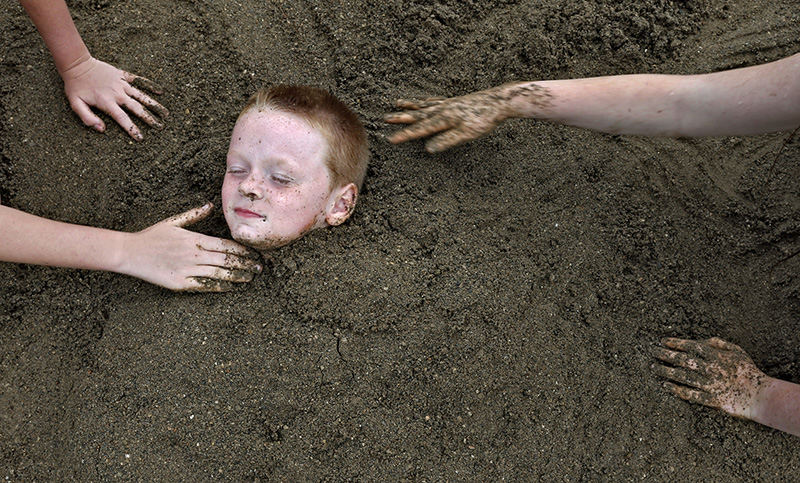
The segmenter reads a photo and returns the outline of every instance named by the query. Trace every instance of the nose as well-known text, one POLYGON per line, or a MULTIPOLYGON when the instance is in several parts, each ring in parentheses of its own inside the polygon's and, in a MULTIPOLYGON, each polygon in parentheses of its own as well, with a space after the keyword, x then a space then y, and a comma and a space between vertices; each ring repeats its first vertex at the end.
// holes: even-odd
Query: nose
POLYGON ((262 181, 253 173, 244 180, 238 185, 238 190, 241 195, 251 200, 261 199, 264 197, 265 191, 262 181))

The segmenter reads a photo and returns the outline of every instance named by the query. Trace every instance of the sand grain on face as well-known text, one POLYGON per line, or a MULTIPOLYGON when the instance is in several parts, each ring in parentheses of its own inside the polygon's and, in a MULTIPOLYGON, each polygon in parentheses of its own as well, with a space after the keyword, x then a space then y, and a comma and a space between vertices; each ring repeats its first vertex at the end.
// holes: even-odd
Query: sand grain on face
MULTIPOLYGON (((339 228, 316 231, 277 252, 253 282, 225 294, 175 294, 114 274, 0 264, 0 476, 15 480, 463 480, 694 480, 772 480, 800 473, 798 443, 770 430, 686 403, 661 389, 647 348, 666 336, 702 339, 716 335, 741 345, 768 374, 798 382, 800 257, 768 268, 797 249, 800 144, 792 140, 768 174, 782 135, 681 141, 602 135, 541 122, 507 121, 489 136, 433 157, 415 144, 392 146, 383 139, 397 129, 380 121, 395 99, 462 95, 515 81, 646 72, 704 72, 771 61, 800 51, 800 19, 795 2, 697 0, 673 2, 545 0, 538 2, 409 1, 405 2, 187 2, 78 0, 68 2, 92 55, 148 77, 165 89, 156 99, 172 112, 161 131, 139 122, 145 140, 138 144, 108 119, 104 136, 84 127, 70 110, 44 47, 16 2, 0 11, 0 194, 3 204, 64 221, 135 231, 210 200, 219 208, 225 156, 238 110, 255 89, 271 82, 306 83, 328 89, 354 108, 367 125, 372 151, 371 165, 353 217, 339 228)), ((224 218, 219 212, 191 229, 227 238, 224 218)))

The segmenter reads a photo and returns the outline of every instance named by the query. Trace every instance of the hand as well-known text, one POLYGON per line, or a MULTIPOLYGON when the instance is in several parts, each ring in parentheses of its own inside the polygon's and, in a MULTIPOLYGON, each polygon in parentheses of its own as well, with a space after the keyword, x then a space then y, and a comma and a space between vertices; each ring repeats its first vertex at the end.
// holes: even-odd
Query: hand
POLYGON ((657 365, 653 366, 656 373, 677 383, 665 382, 666 387, 679 397, 685 400, 721 409, 734 416, 752 419, 760 391, 767 385, 769 378, 757 368, 745 351, 736 345, 715 337, 701 342, 674 338, 665 338, 661 343, 670 349, 658 347, 655 352, 655 357, 669 365, 657 365))
POLYGON ((122 107, 134 114, 153 127, 162 128, 163 124, 147 109, 152 110, 162 120, 167 117, 168 111, 160 104, 131 84, 136 84, 149 91, 160 94, 162 90, 148 79, 131 74, 87 55, 85 59, 80 61, 61 73, 67 97, 73 110, 85 124, 101 132, 105 132, 105 124, 89 107, 94 106, 111 116, 132 138, 138 141, 142 140, 142 134, 122 107))
POLYGON ((123 268, 119 271, 172 290, 181 291, 221 292, 231 290, 237 282, 249 282, 262 269, 257 253, 233 241, 216 238, 182 229, 205 218, 213 211, 213 204, 202 206, 164 220, 138 233, 128 234, 122 250, 123 268))
POLYGON ((475 139, 489 132, 507 118, 515 117, 519 114, 514 106, 514 100, 519 97, 525 98, 529 103, 543 106, 549 103, 550 95, 546 89, 535 84, 512 83, 454 98, 430 98, 422 100, 397 100, 396 105, 407 111, 388 114, 383 119, 389 123, 412 124, 388 138, 395 144, 445 131, 427 142, 426 149, 430 152, 442 151, 461 143, 475 139))

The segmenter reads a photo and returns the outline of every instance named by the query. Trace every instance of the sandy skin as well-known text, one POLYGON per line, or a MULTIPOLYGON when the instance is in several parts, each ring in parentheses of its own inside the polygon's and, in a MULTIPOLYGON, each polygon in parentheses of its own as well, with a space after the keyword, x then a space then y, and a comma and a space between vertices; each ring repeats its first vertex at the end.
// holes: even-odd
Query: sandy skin
POLYGON ((405 129, 394 134, 389 140, 393 143, 399 143, 418 138, 440 133, 426 143, 426 149, 430 152, 440 152, 454 146, 480 137, 490 132, 503 121, 516 115, 512 101, 522 99, 545 110, 550 105, 551 95, 547 89, 535 84, 520 85, 516 84, 507 84, 493 88, 450 99, 440 98, 431 98, 420 100, 401 99, 396 102, 396 106, 407 111, 388 114, 383 119, 389 123, 412 124, 405 129))
POLYGON ((653 371, 672 382, 666 382, 665 387, 684 400, 720 409, 733 416, 752 420, 800 437, 800 385, 771 378, 758 369, 746 352, 737 345, 715 337, 702 341, 668 338, 662 341, 663 347, 657 347, 653 355, 663 363, 653 365, 653 371))

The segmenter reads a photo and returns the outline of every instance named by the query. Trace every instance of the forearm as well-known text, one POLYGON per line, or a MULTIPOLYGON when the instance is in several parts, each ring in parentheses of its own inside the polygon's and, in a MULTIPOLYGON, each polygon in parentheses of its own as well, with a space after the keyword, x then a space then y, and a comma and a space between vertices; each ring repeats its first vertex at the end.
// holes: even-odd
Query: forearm
POLYGON ((89 58, 90 54, 79 34, 64 0, 19 0, 21 4, 37 28, 52 56, 59 74, 89 58))
POLYGON ((647 135, 680 136, 745 135, 793 129, 800 124, 800 53, 782 60, 763 65, 708 74, 683 76, 677 75, 642 74, 567 80, 541 81, 516 85, 534 84, 543 89, 549 99, 545 104, 527 96, 517 96, 513 101, 515 114, 520 117, 542 118, 561 123, 610 133, 647 135))
POLYGON ((98 270, 119 271, 122 260, 122 244, 126 233, 65 223, 46 219, 4 206, 0 206, 0 261, 98 270))
POLYGON ((781 380, 770 378, 757 400, 756 406, 753 411, 751 419, 765 425, 800 437, 800 385, 781 380))

